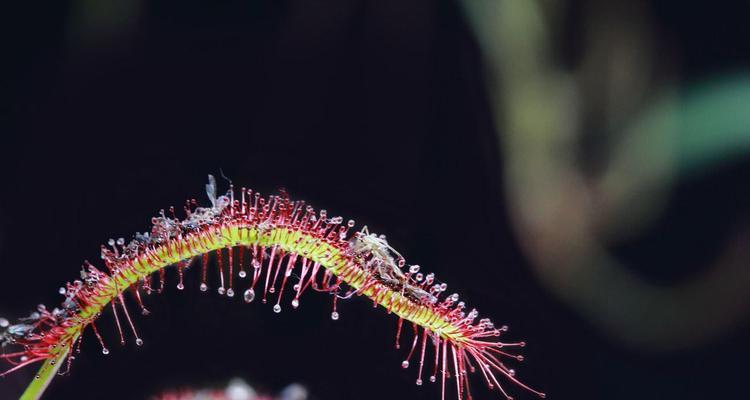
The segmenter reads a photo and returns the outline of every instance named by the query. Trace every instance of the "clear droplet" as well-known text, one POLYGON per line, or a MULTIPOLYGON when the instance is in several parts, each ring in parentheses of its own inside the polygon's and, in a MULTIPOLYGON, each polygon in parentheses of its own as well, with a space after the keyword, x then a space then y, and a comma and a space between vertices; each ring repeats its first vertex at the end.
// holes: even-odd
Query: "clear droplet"
POLYGON ((437 376, 433 375, 432 376, 431 375, 429 379, 432 383, 436 382, 436 377, 437 376))
POLYGON ((409 362, 408 360, 404 360, 401 364, 402 368, 406 369, 407 368, 409 367, 409 362))
POLYGON ((5 319, 7 318, 1 318, 0 316, 0 327, 4 328, 9 326, 9 320, 5 319))
POLYGON ((276 304, 275 306, 274 304, 273 311, 276 313, 280 313, 281 311, 281 306, 278 304, 276 304))
POLYGON ((180 290, 184 290, 184 284, 180 282, 179 284, 178 282, 177 289, 180 290))
POLYGON ((59 294, 64 295, 66 294, 66 289, 64 287, 60 287, 58 291, 59 294))
POLYGON ((339 319, 339 313, 334 311, 334 312, 331 313, 331 319, 334 320, 334 321, 339 319))
POLYGON ((298 309, 299 304, 299 300, 297 299, 293 299, 291 303, 292 307, 296 309, 297 307, 298 309))
POLYGON ((417 379, 416 381, 416 385, 421 386, 423 383, 422 379, 417 379))
POLYGON ((269 293, 273 293, 271 294, 275 293, 275 289, 276 288, 272 287, 268 289, 269 293))
POLYGON ((225 288, 223 287, 219 287, 217 290, 217 291, 220 295, 224 295, 225 293, 225 288))
POLYGON ((143 340, 139 338, 137 338, 135 342, 137 346, 142 346, 143 344, 143 340))
POLYGON ((508 373, 511 377, 514 377, 516 373, 514 369, 510 369, 509 368, 508 373))
POLYGON ((109 350, 107 348, 103 348, 102 351, 102 353, 106 355, 109 354, 109 350))
POLYGON ((200 291, 205 292, 208 290, 208 286, 204 283, 203 282, 200 286, 200 291))
POLYGON ((246 271, 242 270, 238 273, 238 274, 240 278, 245 278, 247 275, 246 271))
POLYGON ((231 289, 227 289, 226 294, 229 297, 233 297, 235 293, 234 294, 234 290, 230 288, 231 289))
POLYGON ((255 293, 253 289, 247 289, 244 293, 243 297, 245 302, 248 303, 252 302, 253 301, 255 297, 255 293))

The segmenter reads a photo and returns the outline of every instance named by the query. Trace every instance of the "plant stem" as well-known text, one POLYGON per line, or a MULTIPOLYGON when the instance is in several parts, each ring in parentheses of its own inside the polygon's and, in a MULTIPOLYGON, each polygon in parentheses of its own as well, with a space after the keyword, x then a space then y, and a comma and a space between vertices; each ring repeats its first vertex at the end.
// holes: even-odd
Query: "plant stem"
POLYGON ((43 364, 37 374, 24 392, 20 398, 20 400, 36 400, 40 399, 42 395, 54 377, 64 361, 69 349, 65 348, 64 350, 60 351, 56 357, 51 359, 47 359, 43 364))

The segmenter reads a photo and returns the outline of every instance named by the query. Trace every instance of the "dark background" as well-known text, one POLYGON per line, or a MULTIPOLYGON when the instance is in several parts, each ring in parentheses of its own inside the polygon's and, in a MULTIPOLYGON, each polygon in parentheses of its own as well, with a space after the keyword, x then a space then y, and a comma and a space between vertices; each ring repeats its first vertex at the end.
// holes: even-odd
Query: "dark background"
MULTIPOLYGON (((206 175, 221 170, 235 182, 268 193, 285 186, 292 195, 384 234, 410 261, 432 271, 484 315, 511 326, 510 336, 528 341, 525 362, 516 368, 524 381, 547 392, 552 399, 735 399, 745 395, 750 326, 746 323, 706 343, 674 353, 638 352, 606 337, 538 284, 512 232, 502 190, 502 162, 488 102, 480 50, 458 4, 446 1, 154 1, 143 5, 140 18, 124 35, 107 31, 70 34, 75 21, 72 2, 61 1, 17 11, 3 58, 3 120, 0 198, 0 314, 10 318, 24 315, 38 303, 57 304, 57 287, 76 276, 82 259, 97 260, 99 243, 148 229, 150 216, 191 196, 203 201, 206 175)), ((170 387, 219 385, 235 375, 272 392, 292 382, 304 383, 317 399, 439 398, 438 385, 414 386, 416 370, 399 368, 404 352, 393 349, 396 319, 360 298, 340 303, 341 320, 331 322, 329 298, 313 294, 304 297, 300 309, 274 314, 271 307, 199 292, 196 272, 186 275, 187 291, 177 292, 172 270, 167 292, 145 300, 153 315, 134 318, 146 345, 137 349, 132 339, 121 349, 109 314, 99 324, 112 353, 103 357, 93 336, 88 334, 70 375, 56 378, 46 396, 51 399, 138 399, 170 387)), ((684 77, 699 76, 720 68, 748 67, 747 2, 734 9, 655 1, 652 11, 661 33, 679 48, 684 77)), ((681 221, 698 213, 703 221, 728 221, 747 213, 747 207, 723 207, 726 197, 746 206, 749 157, 677 184, 668 211, 656 226, 663 246, 629 246, 620 250, 625 256, 655 259, 686 250, 680 241, 681 221)), ((582 2, 572 2, 561 58, 575 58, 582 2)), ((15 398, 35 372, 34 366, 0 381, 0 398, 15 398)), ((704 244, 684 257, 710 252, 722 238, 708 226, 694 226, 704 244)), ((660 283, 680 279, 687 273, 676 263, 653 274, 660 283)), ((474 379, 475 399, 498 398, 474 379)), ((534 397, 508 386, 518 399, 534 397)))

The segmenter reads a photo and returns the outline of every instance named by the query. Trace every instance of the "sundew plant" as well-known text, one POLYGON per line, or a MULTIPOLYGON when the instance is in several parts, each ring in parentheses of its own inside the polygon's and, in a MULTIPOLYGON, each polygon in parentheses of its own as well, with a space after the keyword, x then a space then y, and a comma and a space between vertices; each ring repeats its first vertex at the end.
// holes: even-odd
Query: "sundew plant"
POLYGON ((124 297, 132 295, 142 314, 148 314, 140 293, 161 292, 165 285, 165 268, 172 267, 178 271, 177 289, 184 290, 183 275, 187 270, 199 270, 201 280, 200 291, 208 292, 208 273, 218 277, 217 293, 228 297, 241 296, 245 302, 271 303, 275 314, 287 307, 298 308, 303 293, 310 291, 323 293, 332 299, 331 319, 338 320, 337 301, 354 297, 364 297, 398 317, 396 342, 399 349, 404 325, 411 335, 401 367, 416 369, 416 385, 422 385, 426 379, 441 386, 443 400, 454 390, 456 399, 470 398, 470 373, 477 373, 490 389, 497 389, 507 400, 512 398, 501 382, 508 382, 544 398, 545 394, 531 388, 516 378, 515 371, 505 362, 524 360, 517 352, 525 342, 505 342, 500 339, 508 327, 497 326, 461 301, 457 293, 447 294, 447 284, 438 281, 432 273, 423 273, 419 265, 408 264, 403 256, 391 247, 384 236, 368 232, 367 226, 355 230, 355 221, 329 215, 325 209, 317 211, 303 201, 291 200, 285 191, 269 197, 242 187, 237 194, 231 185, 225 194, 217 195, 216 180, 210 175, 206 190, 210 204, 200 207, 194 198, 186 202, 180 214, 172 207, 153 218, 150 232, 135 234, 131 240, 111 239, 101 247, 101 266, 85 261, 79 278, 60 287, 61 305, 51 309, 41 305, 28 316, 12 324, 7 319, 0 319, 2 352, 0 356, 9 366, 0 376, 41 361, 41 367, 21 399, 38 399, 56 374, 68 372, 87 330, 99 341, 103 354, 109 354, 107 342, 96 322, 103 313, 112 313, 118 333, 116 341, 125 344, 125 331, 131 331, 137 345, 143 345, 124 297))

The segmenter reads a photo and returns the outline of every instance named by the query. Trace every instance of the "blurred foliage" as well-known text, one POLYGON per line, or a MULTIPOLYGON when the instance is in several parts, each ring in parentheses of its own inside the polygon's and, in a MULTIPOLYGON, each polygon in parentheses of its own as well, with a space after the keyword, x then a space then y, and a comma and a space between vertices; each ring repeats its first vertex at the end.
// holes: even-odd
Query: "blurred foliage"
POLYGON ((566 65, 556 55, 560 46, 559 34, 567 2, 496 0, 463 0, 463 5, 480 43, 491 85, 490 94, 504 162, 506 191, 516 232, 544 285, 602 329, 625 343, 655 350, 677 349, 698 343, 721 334, 747 317, 750 309, 750 282, 748 241, 749 225, 739 225, 714 264, 689 279, 665 286, 651 282, 615 257, 607 246, 613 238, 637 235, 664 210, 673 184, 687 176, 707 171, 738 157, 747 157, 750 146, 750 71, 732 71, 698 83, 680 82, 668 54, 659 54, 647 2, 584 2, 583 48, 579 57, 566 65))

